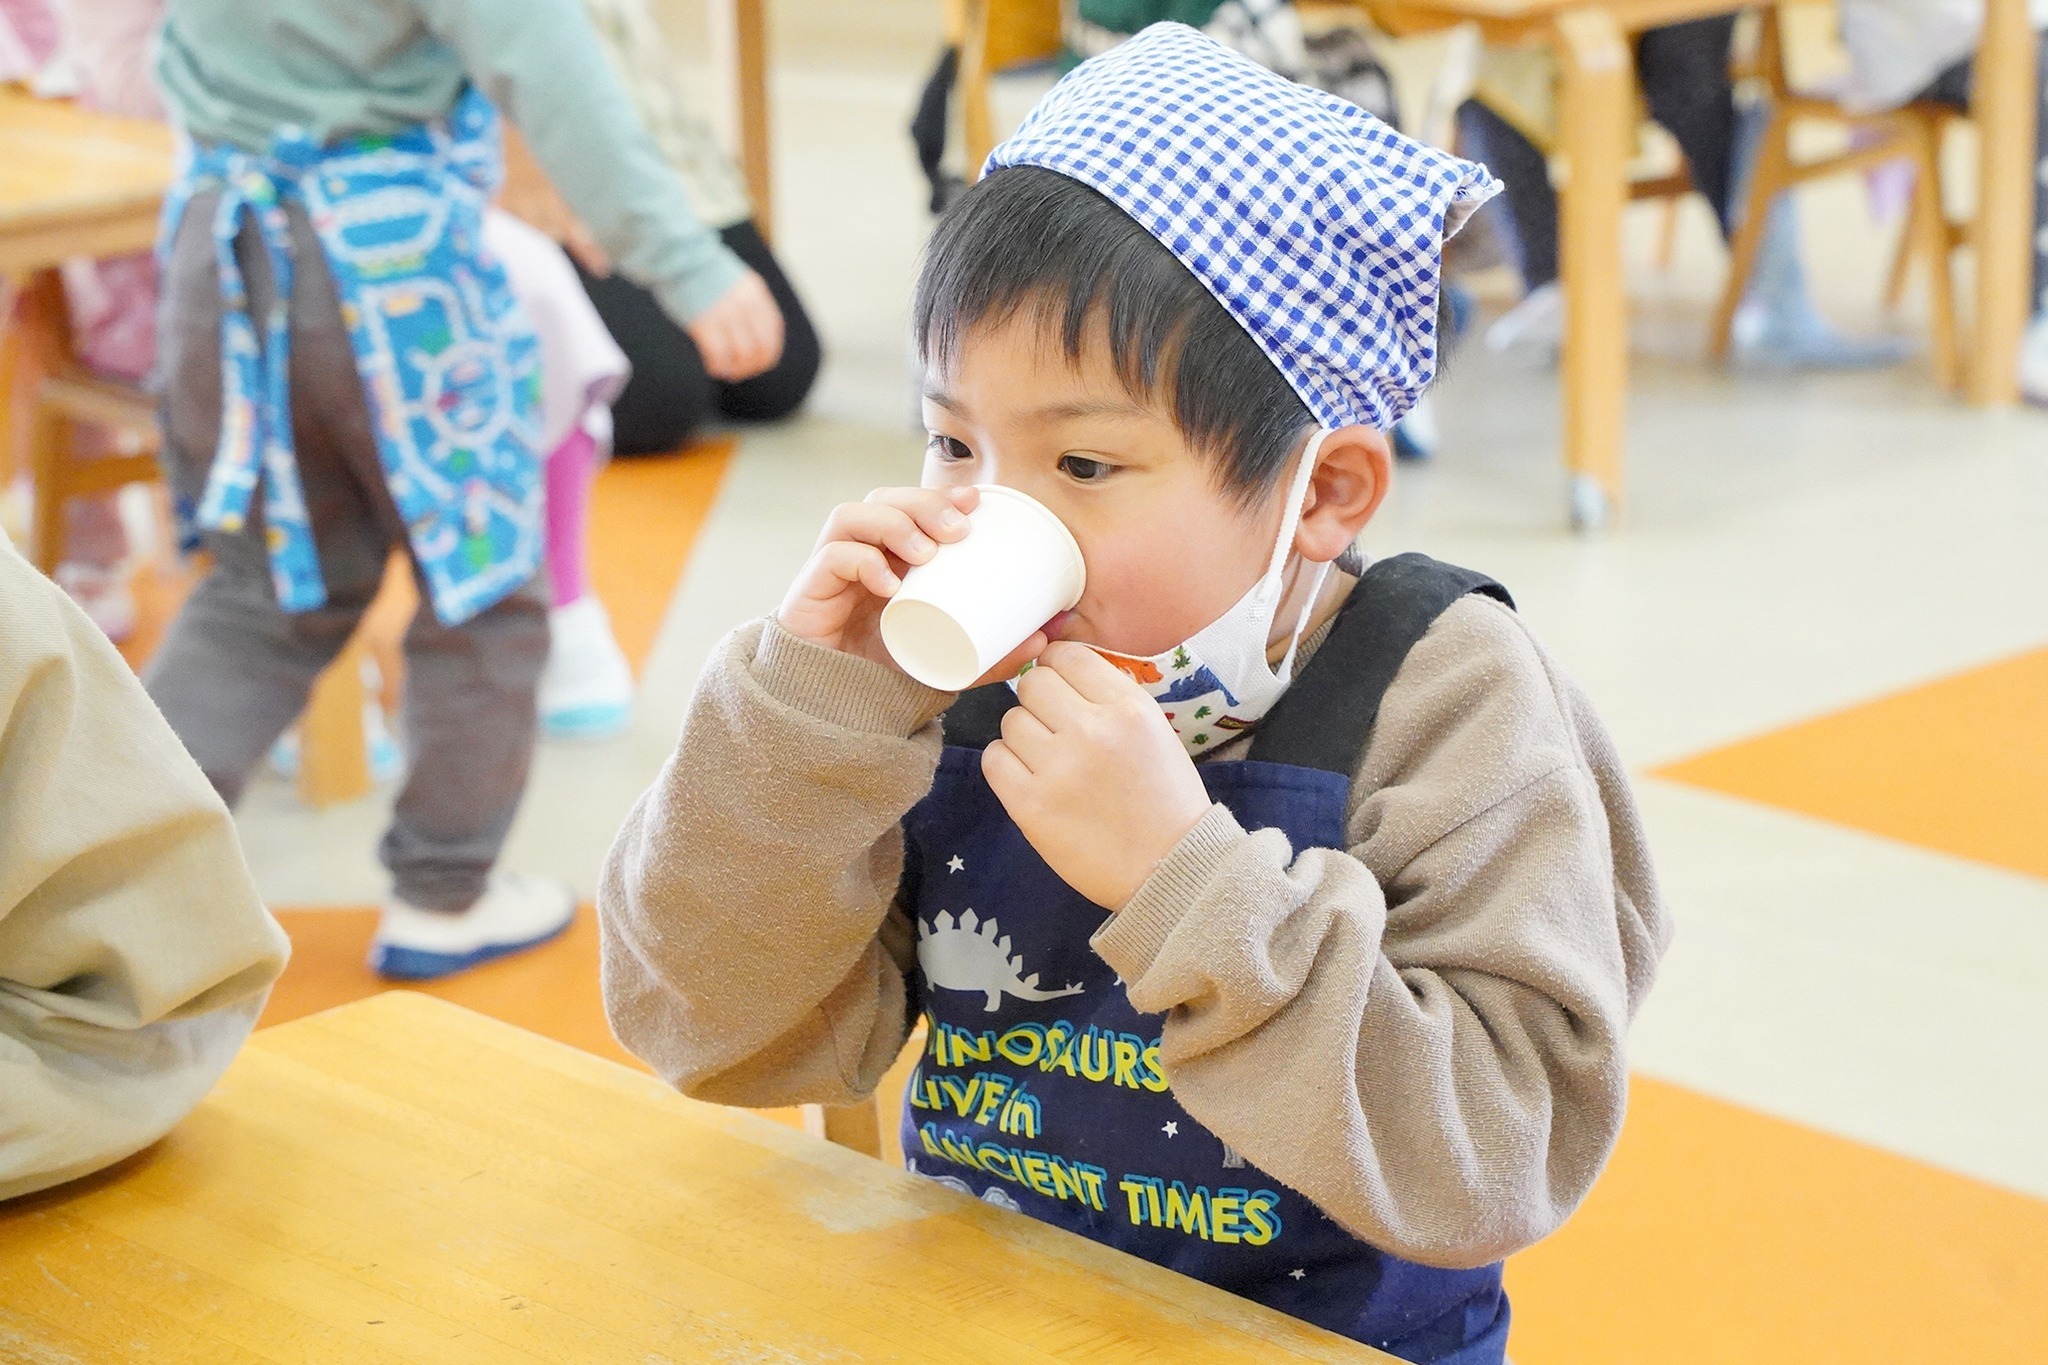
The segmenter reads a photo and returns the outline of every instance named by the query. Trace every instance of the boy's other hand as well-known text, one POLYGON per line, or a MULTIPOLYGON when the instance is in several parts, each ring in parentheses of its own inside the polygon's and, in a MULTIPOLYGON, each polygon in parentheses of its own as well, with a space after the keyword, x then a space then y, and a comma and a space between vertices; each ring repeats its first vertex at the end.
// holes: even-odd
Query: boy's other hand
POLYGON ((1155 700, 1127 676, 1084 645, 1052 643, 1018 683, 1019 705, 1005 714, 1001 738, 984 751, 983 772, 999 799, 1038 853, 1069 885, 1105 909, 1119 910, 1209 810, 1212 802, 1190 756, 1155 700))
MULTIPOLYGON (((939 545, 962 540, 969 532, 967 516, 978 504, 979 492, 970 486, 951 489, 889 488, 876 490, 860 503, 843 504, 832 512, 811 556, 777 609, 777 621, 786 631, 816 644, 897 668, 879 635, 881 610, 900 587, 903 573, 933 557, 939 545)), ((1035 634, 976 684, 1007 680, 1047 646, 1043 632, 1035 634)))
POLYGON ((758 273, 748 270, 706 309, 687 324, 685 330, 698 349, 708 375, 722 382, 735 383, 763 374, 779 361, 784 343, 784 319, 766 283, 758 273))

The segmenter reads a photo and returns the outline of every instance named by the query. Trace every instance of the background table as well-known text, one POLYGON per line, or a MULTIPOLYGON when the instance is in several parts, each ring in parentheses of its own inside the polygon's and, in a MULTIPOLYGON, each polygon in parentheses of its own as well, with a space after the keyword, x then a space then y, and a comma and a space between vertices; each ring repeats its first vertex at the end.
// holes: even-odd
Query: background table
MULTIPOLYGON (((1649 28, 1755 7, 1754 0, 1353 0, 1396 35, 1475 22, 1489 41, 1549 43, 1560 68, 1559 141, 1567 169, 1560 205, 1560 267, 1566 298, 1566 330, 1562 355, 1563 453, 1571 478, 1571 514, 1582 530, 1603 525, 1622 494, 1628 353, 1621 228, 1635 113, 1632 37, 1649 28)), ((1979 131, 1979 206, 1972 239, 1976 258, 1977 299, 1967 366, 1969 398, 1982 405, 2014 402, 2018 348, 2026 318, 2033 203, 2031 184, 2035 110, 2035 51, 2025 0, 1988 0, 1987 22, 1976 74, 1972 112, 1979 131)))
POLYGON ((148 249, 153 245, 158 211, 172 176, 172 133, 161 124, 88 112, 64 102, 36 98, 16 89, 0 88, 0 274, 19 278, 76 256, 107 256, 148 249))
POLYGON ((258 1033, 213 1094, 163 1144, 104 1175, 0 1208, 0 1348, 38 1359, 146 1358, 222 1365, 258 1361, 382 1362, 798 1360, 871 1361, 1386 1361, 1388 1357, 1207 1286, 749 1114, 694 1103, 645 1075, 414 992, 394 992, 258 1033))
POLYGON ((17 417, 7 410, 15 362, 38 374, 69 362, 69 347, 57 266, 70 256, 122 254, 152 248, 158 213, 172 178, 172 134, 163 125, 87 112, 67 103, 36 98, 19 89, 0 86, 0 275, 21 289, 25 299, 16 333, 5 337, 5 363, 0 363, 0 486, 14 471, 17 417))

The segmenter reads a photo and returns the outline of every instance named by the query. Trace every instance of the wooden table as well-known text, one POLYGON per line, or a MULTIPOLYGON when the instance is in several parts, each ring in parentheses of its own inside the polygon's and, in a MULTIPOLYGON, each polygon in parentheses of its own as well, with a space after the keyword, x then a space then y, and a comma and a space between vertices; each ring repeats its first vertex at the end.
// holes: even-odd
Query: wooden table
POLYGON ((0 1354, 12 1359, 236 1362, 771 1361, 1384 1361, 1390 1358, 1236 1297, 747 1113, 695 1104, 642 1074, 415 992, 393 992, 258 1033, 213 1094, 159 1147, 79 1184, 0 1207, 0 1354))
POLYGON ((0 86, 0 276, 20 289, 26 298, 19 327, 4 338, 5 360, 0 362, 0 485, 11 478, 21 419, 8 409, 15 366, 37 375, 69 363, 69 343, 57 266, 67 258, 82 255, 114 255, 149 249, 154 243, 158 211, 172 180, 172 136, 163 125, 88 112, 67 103, 36 98, 17 88, 0 86))
MULTIPOLYGON (((1567 303, 1562 365, 1563 449, 1571 480, 1571 516, 1576 527, 1592 530, 1605 524, 1622 497, 1628 353, 1621 231, 1634 119, 1632 37, 1648 28, 1754 7, 1743 0, 1357 0, 1388 31, 1400 34, 1475 22, 1489 42, 1548 42, 1556 54, 1561 75, 1559 145, 1568 168, 1560 205, 1560 267, 1567 303)), ((1977 260, 1977 302, 1968 368, 1970 398, 1981 405, 2015 401, 2017 353, 2026 318, 2033 207, 2031 179, 2035 110, 2035 51, 2025 0, 1988 0, 1988 20, 1978 60, 1972 112, 1980 131, 1980 203, 1973 243, 1977 260)))
POLYGON ((117 255, 151 248, 154 242, 158 213, 172 176, 172 133, 160 124, 85 111, 67 103, 36 98, 20 90, 0 86, 0 274, 19 279, 72 257, 117 255))

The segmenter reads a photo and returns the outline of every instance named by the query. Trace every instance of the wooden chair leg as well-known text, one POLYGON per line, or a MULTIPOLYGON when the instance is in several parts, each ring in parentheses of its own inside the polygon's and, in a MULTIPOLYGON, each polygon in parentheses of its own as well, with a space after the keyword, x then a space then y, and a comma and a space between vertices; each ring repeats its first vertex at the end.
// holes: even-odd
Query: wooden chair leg
POLYGON ((298 785, 301 798, 316 808, 358 799, 373 790, 363 723, 364 692, 361 671, 364 646, 358 633, 317 680, 300 723, 300 768, 298 785))
POLYGON ((60 414, 40 406, 31 413, 28 429, 28 461, 32 490, 32 499, 27 558, 43 574, 53 576, 63 556, 67 499, 65 485, 66 447, 71 436, 70 423, 60 414))
POLYGON ((1950 235, 1942 201, 1938 161, 1939 134, 1924 124, 1913 135, 1916 170, 1912 224, 1915 253, 1926 259, 1929 280, 1930 354, 1937 384, 1945 391, 1956 392, 1961 382, 1950 252, 1950 235))
POLYGON ((1725 362, 1730 350, 1734 317, 1749 287, 1772 208, 1778 195, 1790 187, 1789 120, 1774 108, 1758 146, 1741 219, 1731 244, 1728 276, 1711 324, 1709 351, 1715 362, 1725 362))
POLYGON ((960 105, 966 161, 965 178, 970 185, 978 180, 983 166, 995 144, 988 65, 989 0, 965 0, 957 88, 960 105))
POLYGON ((1682 198, 1672 197, 1664 200, 1663 207, 1664 213, 1656 257, 1658 271, 1668 274, 1674 261, 1682 198))
MULTIPOLYGON (((1884 304, 1887 311, 1895 312, 1901 307, 1910 278, 1913 259, 1919 232, 1918 218, 1921 212, 1921 201, 1916 184, 1897 242, 1884 298, 1884 304)), ((1916 164, 1915 171, 1916 178, 1920 173, 1916 164)))
POLYGON ((1560 204, 1560 262, 1567 314, 1561 369, 1564 441, 1573 525, 1584 532, 1602 528, 1621 505, 1629 360, 1627 303, 1620 271, 1622 218, 1626 203, 1635 80, 1631 47, 1611 14, 1597 7, 1565 11, 1555 22, 1555 47, 1560 59, 1560 131, 1569 169, 1560 204))

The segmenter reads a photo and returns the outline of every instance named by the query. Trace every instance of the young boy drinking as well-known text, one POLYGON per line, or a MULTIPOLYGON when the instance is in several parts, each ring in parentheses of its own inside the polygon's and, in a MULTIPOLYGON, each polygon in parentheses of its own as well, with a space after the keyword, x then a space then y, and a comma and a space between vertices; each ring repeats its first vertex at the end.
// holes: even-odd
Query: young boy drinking
POLYGON ((701 679, 677 752, 618 837, 601 888, 606 1000, 618 1035, 688 1093, 728 1104, 848 1103, 871 1093, 922 1013, 930 1042, 908 1092, 903 1143, 916 1171, 1419 1362, 1500 1362, 1508 1332, 1499 1261, 1551 1232, 1584 1196, 1616 1137, 1625 1101, 1624 1034, 1669 933, 1622 766, 1596 717, 1488 579, 1411 554, 1367 564, 1351 548, 1387 491, 1388 429, 1432 378, 1441 238, 1495 189, 1482 170, 1396 136, 1357 110, 1268 74, 1183 26, 1162 25, 1074 71, 1038 108, 937 228, 915 300, 932 437, 922 484, 838 508, 776 614, 727 638, 701 679), (967 694, 940 694, 907 678, 879 645, 876 617, 906 570, 961 536, 980 483, 1031 494, 1071 527, 1088 564, 1087 592, 967 694))

